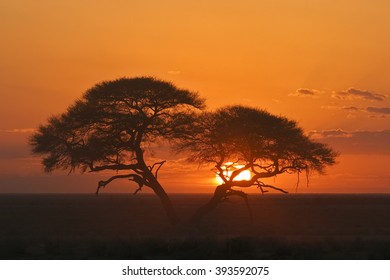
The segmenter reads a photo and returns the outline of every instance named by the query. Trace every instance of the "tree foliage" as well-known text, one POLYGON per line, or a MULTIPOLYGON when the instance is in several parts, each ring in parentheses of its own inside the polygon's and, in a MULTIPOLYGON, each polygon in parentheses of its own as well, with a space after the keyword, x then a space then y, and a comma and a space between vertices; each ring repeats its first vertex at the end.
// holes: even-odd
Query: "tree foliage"
POLYGON ((133 161, 137 162, 136 154, 145 144, 172 133, 172 121, 176 116, 184 113, 190 107, 202 108, 203 102, 196 93, 185 90, 178 89, 169 83, 150 78, 135 78, 131 79, 124 78, 113 81, 100 83, 88 90, 80 100, 76 101, 74 105, 70 106, 64 114, 50 118, 47 124, 40 126, 38 131, 32 138, 33 153, 42 155, 45 169, 48 173, 56 169, 68 169, 73 170, 77 168, 84 170, 98 171, 102 169, 113 169, 117 170, 129 168, 128 163, 133 161))
MULTIPOLYGON (((145 186, 152 188, 157 195, 162 199, 164 207, 172 208, 165 192, 157 180, 157 173, 164 162, 146 163, 144 157, 145 146, 153 142, 168 137, 174 132, 173 120, 182 118, 196 108, 200 109, 204 107, 204 100, 199 97, 197 93, 175 87, 173 84, 150 77, 141 77, 139 78, 125 78, 100 83, 91 88, 64 113, 58 116, 51 117, 46 124, 39 127, 38 132, 34 134, 30 140, 33 153, 42 156, 42 162, 47 172, 59 169, 72 171, 76 170, 96 172, 104 170, 126 170, 131 173, 112 176, 106 181, 99 182, 97 191, 113 180, 120 178, 127 178, 138 183, 139 189, 145 186)), ((168 209, 171 221, 176 220, 172 211, 168 209)))
POLYGON ((159 171, 165 161, 151 163, 144 153, 146 147, 163 139, 171 140, 178 151, 185 151, 190 159, 201 164, 213 164, 222 183, 216 189, 213 198, 195 213, 192 220, 197 221, 228 197, 234 195, 244 198, 248 206, 247 195, 241 190, 256 185, 263 193, 271 189, 286 192, 282 189, 265 183, 264 179, 286 173, 317 172, 322 173, 325 167, 335 163, 336 153, 330 148, 307 137, 297 123, 284 117, 273 115, 263 110, 241 106, 228 106, 212 112, 199 112, 204 106, 204 100, 199 97, 197 93, 175 87, 173 84, 149 77, 125 78, 100 83, 91 88, 64 113, 50 118, 46 124, 40 126, 37 132, 30 139, 33 153, 42 157, 42 164, 47 172, 62 169, 71 172, 77 170, 93 172, 108 170, 115 172, 113 176, 98 183, 97 192, 115 179, 128 179, 139 184, 135 194, 145 186, 151 188, 160 199, 169 219, 173 223, 177 223, 179 219, 167 194, 157 179, 159 171), (242 179, 238 176, 244 172, 250 173, 250 178, 242 179))
POLYGON ((245 193, 237 188, 247 188, 255 185, 264 193, 270 188, 284 192, 284 190, 265 183, 263 179, 286 173, 295 173, 315 171, 322 173, 325 167, 335 163, 336 153, 324 144, 313 141, 307 137, 297 123, 284 117, 273 115, 263 110, 241 106, 229 106, 213 112, 205 112, 196 117, 192 116, 192 123, 189 127, 186 122, 178 123, 180 129, 176 135, 177 139, 176 144, 177 150, 188 152, 192 161, 196 161, 202 164, 213 164, 219 177, 221 178, 222 184, 218 186, 211 202, 193 218, 198 219, 230 195, 238 195, 246 199, 245 193), (251 175, 248 180, 239 180, 235 178, 245 171, 249 171, 251 175))

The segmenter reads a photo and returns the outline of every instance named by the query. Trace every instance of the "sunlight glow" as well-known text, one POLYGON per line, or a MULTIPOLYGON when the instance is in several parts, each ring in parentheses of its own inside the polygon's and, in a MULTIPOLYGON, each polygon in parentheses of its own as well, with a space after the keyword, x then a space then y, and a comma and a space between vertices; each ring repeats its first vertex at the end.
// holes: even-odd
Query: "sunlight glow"
MULTIPOLYGON (((227 163, 223 166, 225 166, 226 170, 223 171, 223 175, 227 180, 230 177, 233 171, 243 167, 243 165, 234 165, 231 163, 227 163)), ((235 177, 233 181, 250 180, 251 178, 251 173, 249 170, 245 170, 243 171, 235 177)), ((216 175, 216 181, 218 184, 222 184, 223 182, 222 178, 220 176, 218 172, 216 175)))

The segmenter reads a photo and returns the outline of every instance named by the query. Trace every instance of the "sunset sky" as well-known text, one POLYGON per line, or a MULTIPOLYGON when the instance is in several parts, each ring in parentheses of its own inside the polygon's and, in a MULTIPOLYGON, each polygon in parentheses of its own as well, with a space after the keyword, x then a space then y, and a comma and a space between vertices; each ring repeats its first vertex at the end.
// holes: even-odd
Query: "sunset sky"
MULTIPOLYGON (((39 1, 3 0, 0 4, 0 95, 0 193, 37 192, 93 192, 99 179, 111 175, 71 174, 56 172, 50 175, 44 174, 38 159, 31 156, 27 142, 28 136, 50 116, 61 113, 95 83, 122 77, 151 76, 170 81, 180 87, 194 90, 207 99, 207 108, 212 109, 229 104, 251 105, 296 120, 313 139, 328 143, 340 153, 338 164, 328 169, 325 176, 312 175, 308 188, 302 177, 298 193, 316 192, 390 192, 390 16, 390 2, 382 0, 340 0, 336 1, 282 0, 203 1, 153 0, 115 1, 43 0, 39 1)), ((168 192, 212 192, 216 182, 210 166, 199 168, 185 163, 183 155, 173 156, 164 150, 156 153, 156 157, 166 157, 169 161, 161 170, 161 180, 168 192)), ((276 179, 275 184, 295 193, 296 176, 276 179)), ((113 184, 107 192, 133 192, 136 187, 125 181, 113 184)))

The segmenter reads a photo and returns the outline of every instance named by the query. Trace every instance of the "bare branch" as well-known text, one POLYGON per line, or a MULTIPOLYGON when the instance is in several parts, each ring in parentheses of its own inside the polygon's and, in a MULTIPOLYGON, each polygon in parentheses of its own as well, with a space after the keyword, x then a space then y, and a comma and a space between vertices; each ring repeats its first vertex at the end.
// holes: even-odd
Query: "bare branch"
POLYGON ((233 181, 236 176, 237 176, 243 171, 251 167, 251 166, 250 162, 249 164, 247 164, 243 167, 233 171, 231 174, 230 179, 229 177, 229 181, 233 181))
POLYGON ((154 163, 151 167, 149 166, 150 171, 154 171, 153 170, 156 165, 158 165, 158 167, 156 171, 155 172, 155 176, 157 180, 158 172, 159 170, 166 161, 167 160, 162 160, 164 161, 154 163))
POLYGON ((274 186, 267 184, 262 183, 264 182, 258 181, 257 180, 256 184, 261 191, 263 195, 267 191, 262 188, 270 188, 281 192, 287 194, 288 192, 280 188, 278 188, 274 186))
POLYGON ((157 169, 155 173, 155 177, 157 180, 158 174, 158 172, 159 170, 166 161, 165 161, 161 162, 161 163, 157 169))
POLYGON ((294 191, 298 192, 298 189, 300 181, 300 172, 298 169, 297 176, 296 190, 294 191))
POLYGON ((271 185, 265 185, 261 187, 270 188, 271 188, 286 194, 288 194, 288 192, 280 188, 275 187, 271 185))
POLYGON ((96 192, 97 196, 98 195, 100 188, 105 188, 106 184, 107 185, 114 180, 119 179, 128 178, 132 178, 136 176, 140 178, 142 178, 141 177, 135 174, 125 174, 121 175, 116 175, 111 177, 107 180, 103 181, 104 180, 99 181, 98 184, 96 192))
POLYGON ((142 186, 138 187, 140 188, 137 188, 133 194, 134 195, 135 195, 140 191, 142 190, 142 186))
POLYGON ((139 165, 137 164, 117 164, 115 165, 111 165, 95 166, 95 167, 91 165, 90 168, 90 172, 96 172, 104 170, 132 170, 138 173, 137 170, 139 170, 139 165))
POLYGON ((262 186, 260 185, 258 185, 258 187, 260 190, 262 194, 269 192, 268 190, 264 190, 262 186))
POLYGON ((218 171, 217 173, 221 179, 222 179, 224 183, 227 183, 228 181, 224 175, 224 172, 222 168, 224 160, 225 160, 225 158, 223 154, 224 153, 222 153, 219 161, 217 162, 216 163, 215 167, 218 171))
POLYGON ((139 187, 133 194, 134 195, 135 195, 140 191, 141 191, 143 186, 147 183, 144 178, 138 175, 135 175, 131 178, 128 179, 137 183, 139 187))

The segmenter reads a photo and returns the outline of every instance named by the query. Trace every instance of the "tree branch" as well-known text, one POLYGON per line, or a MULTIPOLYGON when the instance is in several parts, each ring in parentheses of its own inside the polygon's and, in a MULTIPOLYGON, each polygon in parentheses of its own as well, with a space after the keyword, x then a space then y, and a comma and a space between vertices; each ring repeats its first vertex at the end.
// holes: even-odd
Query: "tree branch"
POLYGON ((137 164, 127 164, 129 165, 121 164, 117 164, 115 165, 110 165, 94 166, 90 165, 90 172, 96 172, 104 170, 132 170, 138 173, 139 167, 139 165, 137 164))
POLYGON ((106 184, 107 185, 114 180, 118 179, 129 178, 131 178, 129 179, 135 181, 138 183, 136 180, 142 180, 142 179, 139 175, 133 174, 124 174, 122 175, 116 175, 111 177, 107 180, 103 181, 104 180, 99 181, 98 184, 96 192, 97 196, 98 195, 100 188, 105 188, 106 184), (136 178, 138 179, 135 179, 136 178))
POLYGON ((155 172, 155 177, 157 180, 158 172, 159 170, 166 161, 167 160, 162 160, 164 161, 154 163, 151 167, 149 166, 150 171, 152 172, 153 170, 156 165, 159 165, 156 171, 155 172))
POLYGON ((231 182, 229 181, 230 186, 234 186, 246 188, 257 184, 258 179, 263 178, 270 178, 280 173, 275 171, 273 172, 264 172, 255 174, 250 180, 231 181, 231 182))
POLYGON ((224 169, 223 171, 222 166, 224 161, 224 157, 225 158, 223 154, 222 154, 220 159, 218 163, 217 161, 215 167, 219 172, 217 172, 217 173, 221 179, 222 179, 224 183, 227 183, 228 181, 224 175, 224 169))
POLYGON ((288 192, 280 188, 278 188, 274 186, 267 184, 265 184, 259 181, 256 182, 256 183, 262 192, 263 193, 268 191, 264 191, 263 188, 270 188, 281 192, 287 194, 288 192))
POLYGON ((233 181, 236 176, 237 176, 243 171, 251 167, 252 164, 248 163, 250 164, 246 164, 244 167, 234 170, 231 174, 231 175, 229 179, 229 181, 233 181))

